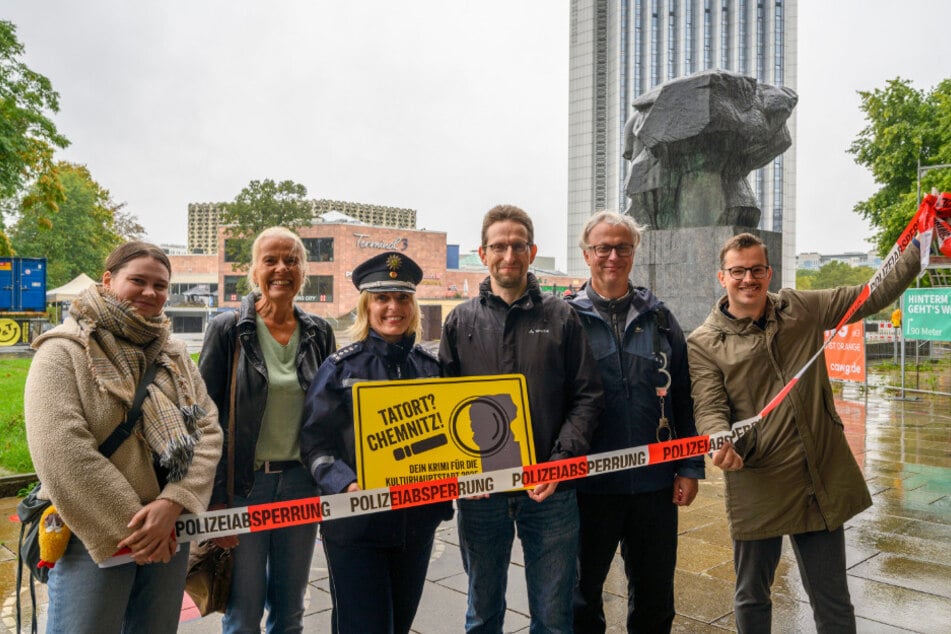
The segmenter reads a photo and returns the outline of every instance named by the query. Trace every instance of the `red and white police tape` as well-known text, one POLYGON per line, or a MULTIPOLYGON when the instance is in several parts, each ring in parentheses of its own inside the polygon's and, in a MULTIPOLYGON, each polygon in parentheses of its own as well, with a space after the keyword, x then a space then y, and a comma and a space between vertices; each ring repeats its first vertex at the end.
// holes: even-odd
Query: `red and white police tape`
POLYGON ((446 501, 474 495, 518 490, 548 482, 570 480, 662 463, 706 454, 719 448, 727 440, 734 441, 746 433, 752 425, 737 424, 733 429, 709 436, 697 436, 533 465, 390 487, 206 512, 200 515, 183 515, 177 520, 176 530, 179 541, 189 541, 269 530, 316 522, 320 522, 446 501))

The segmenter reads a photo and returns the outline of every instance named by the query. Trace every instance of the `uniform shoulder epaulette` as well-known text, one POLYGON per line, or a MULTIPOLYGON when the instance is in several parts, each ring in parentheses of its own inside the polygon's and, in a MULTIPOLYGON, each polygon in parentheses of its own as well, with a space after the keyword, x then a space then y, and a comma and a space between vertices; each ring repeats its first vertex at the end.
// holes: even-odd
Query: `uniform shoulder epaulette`
POLYGON ((361 351, 363 347, 362 342, 355 342, 338 350, 334 353, 328 356, 328 359, 334 363, 338 363, 348 358, 361 351))
POLYGON ((420 344, 415 345, 415 349, 424 356, 438 363, 439 359, 438 354, 420 344))

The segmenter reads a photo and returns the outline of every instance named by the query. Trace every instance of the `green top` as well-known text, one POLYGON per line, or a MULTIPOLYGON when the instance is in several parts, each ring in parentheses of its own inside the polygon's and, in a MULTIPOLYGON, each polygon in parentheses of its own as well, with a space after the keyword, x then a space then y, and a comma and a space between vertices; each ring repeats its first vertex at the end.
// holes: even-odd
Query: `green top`
POLYGON ((296 327, 287 345, 283 345, 274 339, 262 318, 256 315, 257 334, 267 368, 268 380, 267 400, 255 453, 255 469, 262 468, 264 461, 277 461, 300 460, 299 437, 305 394, 298 380, 296 360, 300 338, 300 324, 296 327))

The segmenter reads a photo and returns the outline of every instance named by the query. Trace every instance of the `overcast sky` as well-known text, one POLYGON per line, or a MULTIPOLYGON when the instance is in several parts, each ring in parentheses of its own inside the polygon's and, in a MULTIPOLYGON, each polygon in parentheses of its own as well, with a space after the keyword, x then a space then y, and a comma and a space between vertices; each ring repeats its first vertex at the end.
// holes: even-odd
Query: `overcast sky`
MULTIPOLYGON (((28 66, 50 78, 60 97, 60 111, 53 119, 72 144, 59 158, 86 164, 94 178, 141 220, 153 242, 186 243, 187 203, 229 201, 252 179, 290 179, 306 185, 309 196, 415 208, 419 227, 448 232, 448 240, 467 250, 477 246, 482 213, 499 201, 522 205, 534 217, 540 252, 565 264, 567 187, 568 0, 363 0, 356 2, 313 0, 174 0, 3 0, 0 17, 16 23, 28 66)), ((800 0, 798 25, 797 252, 865 251, 870 230, 851 207, 877 189, 871 178, 845 151, 863 125, 857 91, 877 88, 898 75, 927 90, 951 73, 942 29, 951 23, 951 3, 938 0, 800 0)))

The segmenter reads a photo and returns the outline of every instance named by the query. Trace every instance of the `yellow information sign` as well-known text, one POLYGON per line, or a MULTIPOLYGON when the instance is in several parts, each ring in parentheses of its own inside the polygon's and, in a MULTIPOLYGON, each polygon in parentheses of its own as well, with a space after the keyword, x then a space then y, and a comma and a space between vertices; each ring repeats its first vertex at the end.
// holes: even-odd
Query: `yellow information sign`
POLYGON ((533 439, 525 379, 523 375, 494 375, 490 376, 356 383, 353 388, 355 438, 358 482, 362 489, 379 488, 474 474, 500 469, 519 467, 535 463, 533 439))

